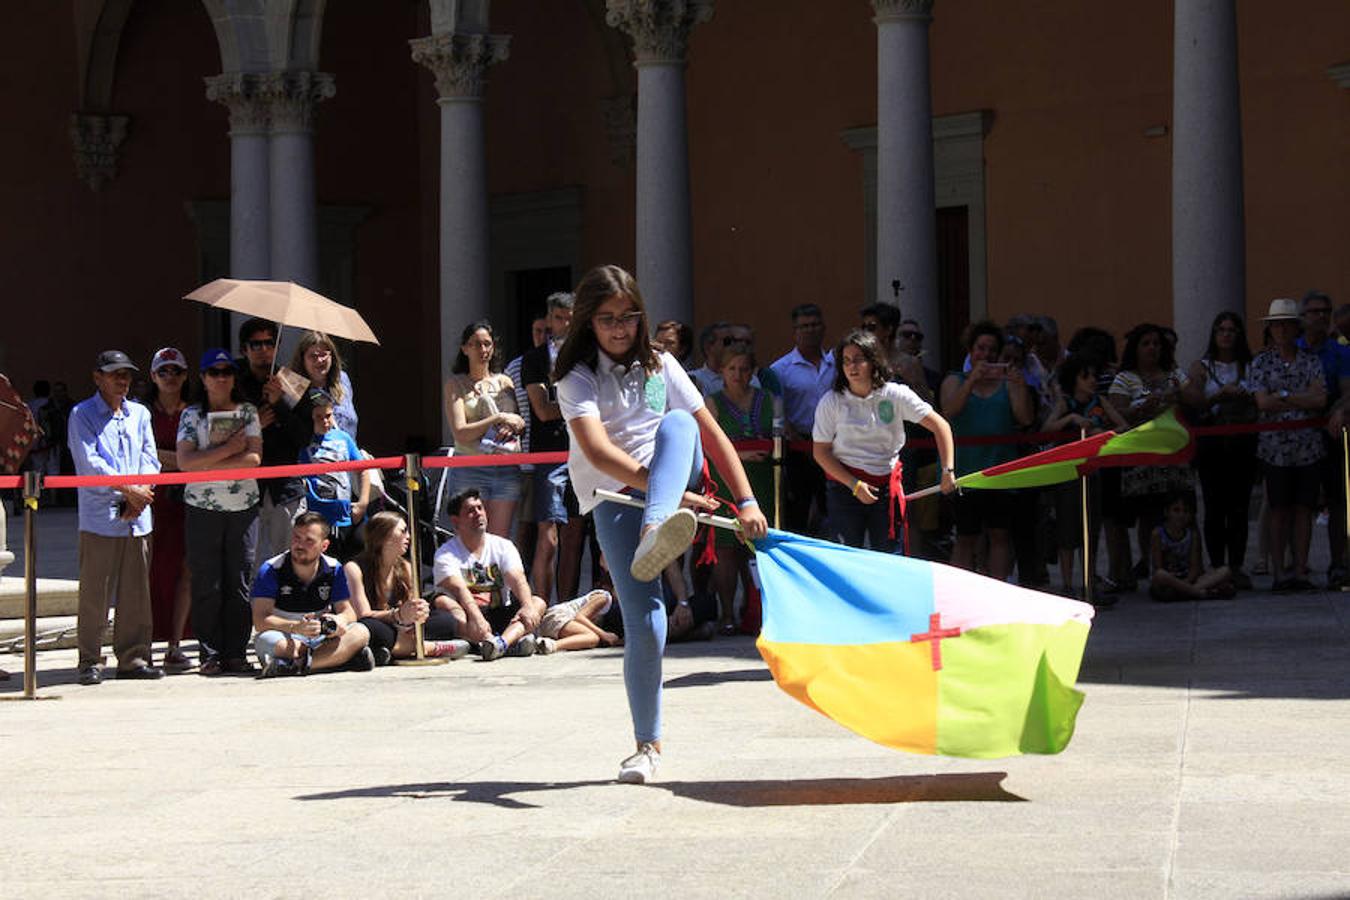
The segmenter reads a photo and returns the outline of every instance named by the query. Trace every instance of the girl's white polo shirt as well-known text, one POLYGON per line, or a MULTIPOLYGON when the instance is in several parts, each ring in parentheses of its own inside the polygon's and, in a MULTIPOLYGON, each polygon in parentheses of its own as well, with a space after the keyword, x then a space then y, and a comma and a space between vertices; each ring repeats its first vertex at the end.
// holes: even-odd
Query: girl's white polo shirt
POLYGON ((888 475, 894 467, 905 441, 904 423, 908 421, 917 423, 933 412, 933 408, 908 387, 891 381, 864 397, 858 397, 851 390, 826 392, 817 405, 813 430, 813 441, 831 444, 834 455, 844 465, 880 476, 888 475))

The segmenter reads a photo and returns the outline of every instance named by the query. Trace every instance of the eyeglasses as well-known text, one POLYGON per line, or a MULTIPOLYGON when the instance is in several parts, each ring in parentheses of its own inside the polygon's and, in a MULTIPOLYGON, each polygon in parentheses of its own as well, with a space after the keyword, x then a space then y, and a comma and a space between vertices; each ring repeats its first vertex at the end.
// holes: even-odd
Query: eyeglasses
POLYGON ((235 376, 235 370, 231 367, 214 367, 206 370, 205 374, 210 377, 222 378, 235 376))
POLYGON ((644 316, 641 312, 632 311, 618 316, 606 313, 594 316, 592 322, 597 326, 605 330, 627 329, 636 326, 644 316))
POLYGON ((246 342, 247 348, 251 350, 258 350, 275 348, 276 344, 275 339, 264 339, 262 340, 250 340, 246 342))
POLYGON ((863 322, 860 328, 865 331, 872 332, 879 330, 881 326, 876 322, 863 322))
POLYGON ((153 372, 153 375, 171 377, 183 377, 187 372, 184 368, 176 366, 163 366, 153 372))
POLYGON ((922 341, 924 337, 922 332, 910 330, 906 331, 900 331, 900 337, 910 340, 922 341))
POLYGON ((311 359, 326 359, 332 357, 332 352, 325 349, 312 348, 306 352, 305 357, 311 359))
POLYGON ((740 336, 725 336, 721 339, 721 343, 724 347, 739 343, 751 343, 751 338, 740 336))

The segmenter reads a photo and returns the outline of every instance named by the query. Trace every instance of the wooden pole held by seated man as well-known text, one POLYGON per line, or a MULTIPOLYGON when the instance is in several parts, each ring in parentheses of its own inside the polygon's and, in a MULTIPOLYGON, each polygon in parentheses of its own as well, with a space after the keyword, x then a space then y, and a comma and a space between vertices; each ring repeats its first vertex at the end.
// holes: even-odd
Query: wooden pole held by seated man
MULTIPOLYGON (((420 489, 421 466, 419 454, 411 453, 405 455, 404 476, 407 496, 408 526, 410 538, 409 555, 417 597, 422 595, 422 578, 420 554, 420 537, 418 531, 418 493, 420 489)), ((415 625, 415 649, 416 653, 415 658, 395 661, 399 665, 439 665, 448 662, 443 658, 429 658, 425 655, 423 623, 419 621, 415 625)))

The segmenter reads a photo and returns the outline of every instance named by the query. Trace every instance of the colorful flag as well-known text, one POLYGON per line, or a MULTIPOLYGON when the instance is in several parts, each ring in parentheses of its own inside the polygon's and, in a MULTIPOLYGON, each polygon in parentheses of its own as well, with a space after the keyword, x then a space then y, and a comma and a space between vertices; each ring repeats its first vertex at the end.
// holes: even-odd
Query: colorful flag
POLYGON ((1016 587, 963 570, 922 560, 862 550, 774 530, 755 547, 763 600, 763 627, 757 645, 780 688, 803 703, 876 743, 911 752, 982 758, 1062 751, 1070 740, 1083 696, 1074 686, 1094 610, 1089 604, 1016 587))
POLYGON ((1001 489, 1033 487, 1068 482, 1099 468, 1141 465, 1172 465, 1187 462, 1193 450, 1190 431, 1177 419, 1173 410, 1169 409, 1157 417, 1123 433, 1106 432, 979 471, 965 474, 957 478, 957 484, 962 488, 1001 489))

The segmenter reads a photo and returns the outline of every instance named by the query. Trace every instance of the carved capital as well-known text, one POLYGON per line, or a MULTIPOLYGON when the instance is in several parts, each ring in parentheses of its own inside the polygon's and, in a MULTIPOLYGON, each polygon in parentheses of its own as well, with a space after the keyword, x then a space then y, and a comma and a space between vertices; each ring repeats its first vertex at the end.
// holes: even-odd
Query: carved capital
POLYGON ((270 100, 266 94, 262 75, 243 73, 226 73, 205 78, 206 95, 209 100, 223 104, 229 111, 231 133, 241 134, 250 133, 265 133, 269 125, 270 113, 270 100))
POLYGON ((484 94, 487 70, 491 65, 505 60, 509 53, 509 36, 481 34, 448 33, 410 40, 412 59, 433 72, 440 100, 457 99, 480 99, 484 94))
POLYGON ((713 0, 607 0, 606 22, 622 31, 632 40, 637 64, 652 63, 682 63, 686 60, 688 38, 694 26, 711 19, 714 9, 713 0))
POLYGON ((635 160, 637 140, 637 97, 631 93, 602 99, 601 103, 611 159, 614 164, 623 169, 631 168, 635 160))
POLYGON ((912 21, 916 20, 926 22, 931 21, 934 0, 871 0, 875 13, 874 21, 878 23, 900 21, 912 21))
POLYGON ((127 133, 129 122, 129 116, 98 113, 76 113, 71 116, 70 127, 77 176, 95 191, 117 175, 117 152, 127 133))
POLYGON ((312 131, 315 111, 318 102, 336 95, 335 80, 332 74, 300 70, 268 73, 262 76, 262 93, 270 102, 269 118, 271 131, 312 131))

